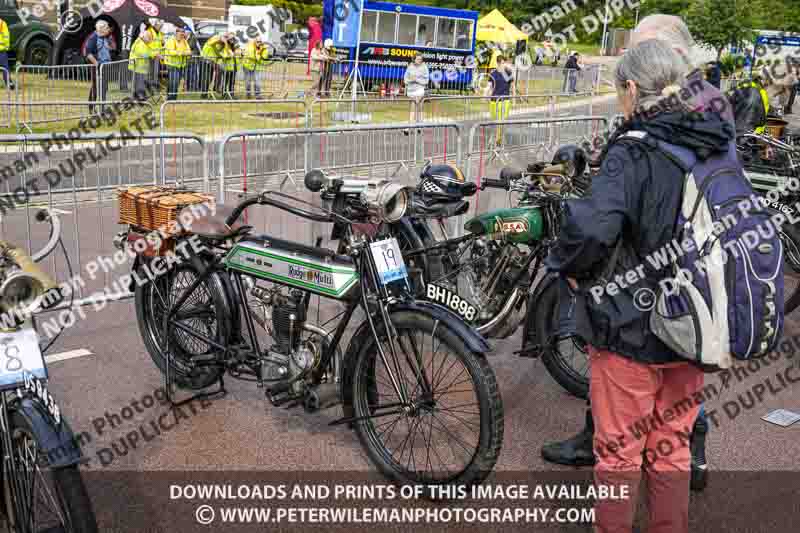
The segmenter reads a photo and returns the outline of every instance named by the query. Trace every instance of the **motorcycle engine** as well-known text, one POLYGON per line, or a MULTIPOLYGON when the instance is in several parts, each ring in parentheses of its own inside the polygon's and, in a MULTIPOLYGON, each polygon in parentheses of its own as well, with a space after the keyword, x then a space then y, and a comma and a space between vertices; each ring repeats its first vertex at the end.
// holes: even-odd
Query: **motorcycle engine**
POLYGON ((262 361, 261 369, 262 377, 265 381, 293 381, 302 389, 301 378, 316 366, 321 355, 319 347, 309 340, 303 340, 302 335, 305 328, 306 318, 306 306, 303 293, 299 291, 292 291, 288 295, 278 294, 273 294, 271 300, 271 314, 273 343, 262 361))

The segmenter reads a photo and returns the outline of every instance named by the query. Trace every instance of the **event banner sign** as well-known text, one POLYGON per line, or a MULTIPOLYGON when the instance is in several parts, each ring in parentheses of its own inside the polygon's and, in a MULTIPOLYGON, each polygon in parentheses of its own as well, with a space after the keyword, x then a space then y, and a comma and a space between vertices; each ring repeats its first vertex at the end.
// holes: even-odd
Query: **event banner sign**
POLYGON ((354 48, 357 46, 360 27, 361 16, 363 11, 363 0, 325 0, 324 11, 327 19, 328 14, 332 15, 329 19, 332 23, 330 26, 330 37, 333 41, 334 48, 354 48))

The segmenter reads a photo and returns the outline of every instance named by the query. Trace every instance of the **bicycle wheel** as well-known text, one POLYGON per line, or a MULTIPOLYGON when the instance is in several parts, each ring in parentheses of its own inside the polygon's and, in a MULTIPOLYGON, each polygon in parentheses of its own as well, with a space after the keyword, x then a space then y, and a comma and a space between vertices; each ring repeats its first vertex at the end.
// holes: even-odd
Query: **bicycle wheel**
POLYGON ((557 335, 560 307, 559 288, 558 283, 551 283, 542 293, 535 310, 536 314, 534 326, 539 339, 543 342, 542 361, 547 370, 557 383, 572 395, 583 399, 588 398, 590 374, 589 358, 585 343, 579 337, 571 336, 557 335))
MULTIPOLYGON (((176 304, 181 295, 197 278, 198 274, 191 264, 184 262, 158 278, 143 285, 137 285, 135 292, 135 305, 139 329, 148 352, 155 364, 162 372, 166 372, 166 355, 164 351, 164 317, 166 312, 176 304)), ((220 356, 219 350, 206 342, 173 325, 169 330, 169 343, 171 354, 170 375, 181 388, 202 389, 214 383, 223 371, 222 367, 203 364, 220 356)), ((228 338, 230 328, 227 318, 224 290, 217 276, 211 276, 196 288, 184 303, 174 319, 192 331, 223 345, 228 338)))
POLYGON ((784 314, 789 314, 800 305, 800 229, 794 226, 788 225, 784 225, 781 229, 780 235, 784 249, 784 314))
POLYGON ((10 531, 19 531, 81 533, 94 533, 98 531, 95 516, 81 474, 76 465, 50 469, 47 464, 47 453, 42 452, 27 418, 12 409, 9 413, 9 429, 12 445, 10 453, 15 469, 14 475, 4 472, 3 487, 7 512, 6 518, 10 531), (29 495, 24 502, 14 501, 12 494, 29 495), (11 492, 11 482, 17 486, 18 491, 11 492))
POLYGON ((480 483, 490 473, 498 458, 503 438, 503 406, 495 376, 486 359, 471 352, 460 338, 440 322, 419 313, 403 311, 391 314, 392 323, 397 332, 396 345, 399 361, 394 361, 384 334, 381 339, 388 361, 381 360, 374 338, 362 347, 354 367, 352 393, 356 432, 369 457, 388 478, 399 483, 450 484, 467 485, 480 483), (393 386, 393 382, 406 389, 408 401, 403 403, 393 386))

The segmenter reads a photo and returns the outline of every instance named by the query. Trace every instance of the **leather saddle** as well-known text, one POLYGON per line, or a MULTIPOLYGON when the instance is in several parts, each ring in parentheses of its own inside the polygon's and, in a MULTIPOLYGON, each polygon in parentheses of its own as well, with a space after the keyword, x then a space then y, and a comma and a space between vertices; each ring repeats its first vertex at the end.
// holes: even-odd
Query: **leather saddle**
POLYGON ((223 205, 217 205, 214 213, 196 217, 189 212, 185 218, 180 215, 191 209, 188 207, 183 209, 179 214, 179 220, 191 220, 190 224, 184 227, 186 230, 203 238, 211 240, 224 240, 252 231, 252 226, 241 224, 238 219, 232 226, 226 225, 226 220, 233 212, 235 208, 223 205))

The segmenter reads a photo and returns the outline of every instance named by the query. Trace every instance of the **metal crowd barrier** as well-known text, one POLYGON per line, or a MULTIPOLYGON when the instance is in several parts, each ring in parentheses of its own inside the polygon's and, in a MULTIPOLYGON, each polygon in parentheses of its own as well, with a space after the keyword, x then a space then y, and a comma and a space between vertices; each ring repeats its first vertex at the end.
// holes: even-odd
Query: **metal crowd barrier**
POLYGON ((504 98, 502 106, 498 106, 491 96, 430 96, 422 99, 420 106, 421 121, 432 121, 449 120, 464 121, 485 120, 502 117, 495 113, 502 113, 505 108, 509 116, 524 114, 534 114, 546 118, 552 114, 555 103, 555 96, 543 94, 539 95, 521 95, 504 98))
MULTIPOLYGON (((78 121, 101 115, 104 108, 112 106, 117 102, 108 101, 82 102, 54 101, 44 101, 27 103, 13 102, 8 106, 14 110, 13 117, 19 130, 26 130, 32 133, 34 125, 51 124, 61 122, 73 122, 72 127, 78 127, 78 121)), ((142 101, 135 104, 133 108, 140 114, 142 108, 149 109, 150 113, 154 113, 153 105, 148 101, 142 101)))
MULTIPOLYGON (((525 119, 479 122, 472 126, 467 137, 467 146, 462 163, 468 181, 473 181, 479 185, 482 178, 487 177, 496 178, 502 168, 506 166, 513 166, 524 169, 528 163, 550 159, 557 148, 565 144, 595 143, 595 139, 606 131, 608 122, 605 116, 581 116, 571 118, 525 119)), ((486 189, 483 193, 478 192, 471 206, 476 214, 498 207, 506 206, 512 201, 506 194, 486 189)))
POLYGON ((291 184, 292 190, 304 190, 302 180, 308 170, 317 169, 344 174, 376 178, 417 180, 412 168, 423 165, 427 161, 461 161, 461 127, 453 122, 438 124, 406 124, 371 126, 353 126, 291 130, 281 129, 251 130, 229 133, 220 140, 217 149, 217 175, 219 179, 219 201, 225 203, 230 194, 270 188, 283 189, 291 184))
POLYGON ((201 135, 216 137, 226 132, 244 127, 253 129, 276 128, 302 128, 307 126, 308 121, 307 102, 301 99, 264 99, 262 100, 177 100, 165 101, 160 108, 160 123, 162 133, 177 131, 189 131, 201 135))
POLYGON ((323 127, 352 124, 381 124, 400 122, 416 122, 420 120, 417 100, 403 97, 395 98, 376 98, 352 100, 347 98, 339 99, 316 99, 307 107, 308 117, 307 124, 312 127, 323 127))
POLYGON ((10 128, 12 125, 12 120, 13 116, 11 102, 12 104, 12 94, 10 88, 10 83, 13 83, 9 70, 4 68, 0 67, 0 77, 2 77, 3 83, 3 91, 0 95, 0 128, 10 128))
POLYGON ((23 104, 43 102, 66 101, 87 101, 94 82, 97 78, 97 66, 89 64, 80 65, 59 65, 53 66, 17 65, 15 74, 16 82, 16 102, 23 104))
MULTIPOLYGON (((123 227, 118 225, 116 191, 119 186, 138 184, 179 184, 210 190, 208 168, 204 139, 190 133, 169 134, 147 133, 142 136, 115 136, 110 142, 108 134, 85 135, 73 141, 62 139, 56 144, 53 136, 44 134, 22 135, 0 135, 0 238, 27 247, 28 251, 40 249, 48 239, 47 226, 34 221, 35 215, 42 206, 57 209, 63 221, 63 240, 73 275, 80 274, 86 285, 76 285, 76 306, 115 300, 129 296, 125 294, 106 294, 105 287, 114 287, 114 281, 131 270, 126 260, 123 264, 97 270, 94 277, 85 269, 99 257, 113 257, 112 238, 123 227)), ((70 279, 68 266, 62 253, 54 253, 44 267, 56 280, 63 281, 70 279)))

